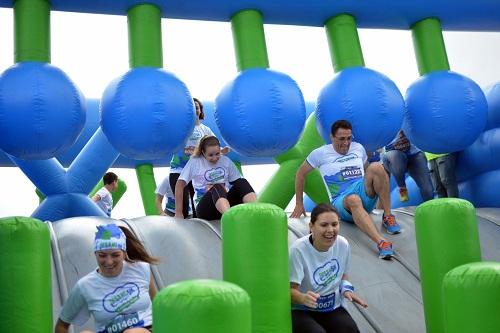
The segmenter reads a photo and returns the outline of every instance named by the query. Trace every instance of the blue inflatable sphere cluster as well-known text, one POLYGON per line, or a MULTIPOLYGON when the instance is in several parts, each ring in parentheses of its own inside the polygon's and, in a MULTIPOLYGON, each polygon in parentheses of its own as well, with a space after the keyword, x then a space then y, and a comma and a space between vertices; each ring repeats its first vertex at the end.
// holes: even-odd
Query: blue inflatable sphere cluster
POLYGON ((184 143, 193 130, 196 115, 192 98, 185 84, 174 75, 161 69, 153 68, 136 68, 130 70, 124 75, 116 79, 106 88, 101 101, 101 127, 113 147, 126 157, 138 160, 142 160, 162 158, 181 149, 184 143))
POLYGON ((397 86, 386 76, 373 70, 363 67, 353 67, 341 70, 322 90, 318 98, 316 113, 318 130, 326 143, 331 142, 330 137, 331 125, 336 121, 342 119, 348 120, 353 126, 354 140, 360 143, 370 152, 384 146, 393 140, 402 125, 404 110, 404 100, 397 86))
POLYGON ((500 127, 500 82, 486 88, 484 92, 487 100, 488 108, 488 114, 486 127, 485 129, 487 130, 500 127))
POLYGON ((216 99, 215 104, 215 119, 222 136, 232 149, 243 155, 257 157, 270 157, 275 156, 286 151, 295 145, 304 127, 306 112, 303 96, 296 82, 287 75, 267 69, 249 69, 242 72, 231 82, 224 87, 216 99))
POLYGON ((38 62, 23 62, 15 65, 6 70, 0 78, 0 149, 20 159, 30 160, 49 159, 68 148, 75 142, 84 127, 86 114, 84 98, 79 90, 63 71, 49 64, 38 62))
POLYGON ((411 85, 407 90, 406 99, 407 108, 403 127, 411 142, 424 151, 435 153, 445 153, 458 151, 464 149, 475 141, 486 125, 488 108, 486 99, 480 87, 472 80, 459 74, 448 71, 437 71, 425 75, 411 85))

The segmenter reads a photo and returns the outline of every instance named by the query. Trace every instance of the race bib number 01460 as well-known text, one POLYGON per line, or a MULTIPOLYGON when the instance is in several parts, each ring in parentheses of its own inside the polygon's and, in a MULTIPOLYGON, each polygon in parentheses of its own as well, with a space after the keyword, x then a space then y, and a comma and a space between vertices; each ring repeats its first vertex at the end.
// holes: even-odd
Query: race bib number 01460
POLYGON ((136 326, 139 322, 139 318, 137 312, 132 314, 120 315, 114 318, 112 322, 108 323, 105 328, 104 332, 109 333, 118 333, 128 328, 136 326))

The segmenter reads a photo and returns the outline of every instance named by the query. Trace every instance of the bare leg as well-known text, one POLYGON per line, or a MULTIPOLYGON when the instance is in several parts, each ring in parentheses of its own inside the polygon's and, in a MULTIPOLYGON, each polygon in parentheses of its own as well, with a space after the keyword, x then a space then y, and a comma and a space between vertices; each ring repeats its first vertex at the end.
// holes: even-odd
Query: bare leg
POLYGON ((218 199, 215 205, 217 210, 222 214, 223 214, 228 210, 230 209, 230 205, 228 200, 225 198, 222 197, 218 199))
POLYGON ((365 186, 365 190, 368 196, 371 197, 378 195, 380 205, 384 212, 384 215, 391 215, 390 190, 389 179, 387 174, 383 166, 379 163, 374 162, 370 164, 367 169, 365 175, 364 182, 365 186))
POLYGON ((242 198, 243 203, 257 202, 257 197, 255 193, 256 192, 252 192, 247 194, 242 198))
POLYGON ((371 218, 364 208, 361 200, 359 196, 355 195, 348 195, 344 200, 344 207, 351 212, 353 219, 355 224, 377 244, 379 244, 381 240, 385 240, 379 233, 374 224, 371 218))

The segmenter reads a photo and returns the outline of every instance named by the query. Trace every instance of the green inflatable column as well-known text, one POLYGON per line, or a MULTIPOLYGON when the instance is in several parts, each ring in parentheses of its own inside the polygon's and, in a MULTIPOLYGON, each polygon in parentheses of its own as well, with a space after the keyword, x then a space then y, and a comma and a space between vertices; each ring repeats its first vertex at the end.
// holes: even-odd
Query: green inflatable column
MULTIPOLYGON (((157 6, 149 4, 140 4, 130 8, 127 13, 128 23, 129 57, 129 64, 131 68, 142 67, 154 67, 163 68, 161 22, 161 11, 157 6)), ((155 194, 156 184, 154 176, 153 164, 146 163, 136 166, 136 173, 144 209, 146 215, 158 215, 155 200, 155 194)))
POLYGON ((434 71, 446 70, 450 70, 440 22, 437 18, 428 18, 416 23, 411 27, 412 31, 412 36, 416 59, 419 72, 421 76, 434 71))
POLYGON ((15 62, 36 61, 41 62, 50 63, 51 59, 50 52, 50 3, 46 0, 18 0, 14 2, 14 54, 15 62))
POLYGON ((325 23, 325 27, 331 55, 333 68, 335 72, 338 72, 345 68, 360 66, 364 67, 364 60, 357 30, 356 22, 353 16, 346 14, 342 14, 331 18, 325 23))
POLYGON ((216 333, 251 333, 251 317, 250 298, 246 292, 236 285, 224 281, 206 280, 191 280, 174 284, 160 291, 155 297, 153 303, 153 325, 155 333, 187 333, 191 332, 216 333))
POLYGON ((478 262, 464 265, 454 268, 445 275, 443 282, 444 301, 445 311, 445 328, 447 333, 477 332, 486 333, 496 333, 500 331, 500 262, 478 262))
POLYGON ((222 216, 223 252, 223 276, 224 280, 238 285, 248 292, 251 298, 252 314, 252 333, 291 333, 291 308, 288 263, 287 230, 287 218, 283 210, 275 205, 263 203, 253 203, 234 206, 222 216))
POLYGON ((478 231, 475 210, 472 204, 466 200, 451 198, 445 198, 428 201, 417 207, 415 217, 415 227, 420 270, 427 333, 445 333, 443 300, 442 293, 442 284, 444 275, 453 268, 467 263, 481 261, 478 231))
POLYGON ((45 333, 53 331, 52 308, 51 260, 50 237, 47 225, 38 220, 25 217, 11 217, 0 219, 0 283, 0 332, 33 333, 45 333))

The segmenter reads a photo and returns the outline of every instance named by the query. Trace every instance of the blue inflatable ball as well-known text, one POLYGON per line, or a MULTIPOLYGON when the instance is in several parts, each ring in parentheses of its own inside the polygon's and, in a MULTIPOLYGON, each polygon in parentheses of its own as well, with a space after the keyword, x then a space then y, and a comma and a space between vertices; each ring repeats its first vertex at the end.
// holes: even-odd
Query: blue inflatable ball
POLYGON ((485 94, 488 106, 488 112, 487 123, 485 129, 486 130, 500 127, 500 82, 486 88, 484 92, 485 94))
POLYGON ((318 130, 325 142, 330 143, 331 126, 335 121, 343 119, 347 120, 352 124, 354 140, 360 143, 369 151, 373 151, 384 146, 394 139, 402 124, 404 111, 404 100, 396 85, 386 76, 373 70, 363 67, 354 67, 341 70, 322 90, 318 98, 316 109, 316 117, 318 130))
POLYGON ((111 82, 104 92, 101 102, 101 126, 108 139, 115 149, 128 158, 139 160, 143 160, 163 158, 181 149, 194 127, 196 115, 192 98, 185 84, 174 75, 161 69, 144 67, 131 69, 124 75, 111 82))
POLYGON ((445 153, 459 151, 464 149, 475 141, 486 125, 488 105, 483 92, 475 82, 465 76, 449 71, 436 71, 423 76, 408 88, 406 96, 406 103, 407 107, 403 127, 405 132, 411 142, 424 151, 434 153, 445 153))
POLYGON ((23 62, 15 65, 6 70, 0 77, 0 149, 18 158, 26 160, 34 160, 49 159, 73 145, 83 129, 86 117, 85 100, 80 91, 63 71, 47 63, 35 62, 23 62))
POLYGON ((255 157, 268 157, 275 156, 286 151, 295 145, 304 127, 306 113, 304 100, 301 92, 296 82, 286 75, 272 70, 259 68, 242 71, 235 79, 224 87, 217 97, 215 103, 215 119, 222 136, 231 148, 240 154, 255 157))

